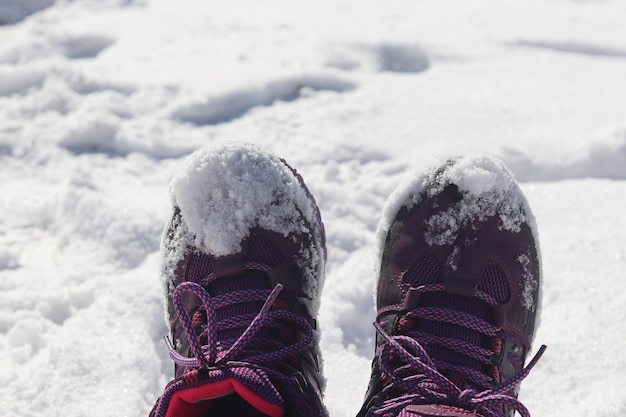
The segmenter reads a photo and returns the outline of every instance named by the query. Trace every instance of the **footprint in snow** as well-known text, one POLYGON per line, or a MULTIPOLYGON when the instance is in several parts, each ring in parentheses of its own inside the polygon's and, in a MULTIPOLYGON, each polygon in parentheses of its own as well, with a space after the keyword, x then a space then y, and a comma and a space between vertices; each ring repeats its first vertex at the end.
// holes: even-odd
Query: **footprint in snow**
POLYGON ((600 57, 626 58, 626 50, 585 42, 567 40, 565 41, 537 40, 526 40, 522 39, 509 44, 511 46, 541 49, 559 53, 566 53, 600 57))
POLYGON ((418 45, 414 44, 392 43, 382 43, 375 45, 354 45, 350 46, 342 45, 338 47, 331 48, 326 61, 326 65, 330 67, 348 71, 365 70, 380 72, 409 73, 419 73, 427 70, 431 65, 429 57, 423 49, 418 45))
POLYGON ((206 125, 215 125, 232 121, 241 117, 254 107, 269 106, 278 101, 291 101, 308 96, 307 92, 314 91, 326 91, 343 92, 352 90, 357 87, 354 82, 336 77, 323 75, 313 76, 295 77, 276 80, 259 86, 251 86, 209 97, 203 100, 183 105, 173 111, 172 118, 199 126, 206 125))
POLYGON ((40 0, 36 1, 14 0, 3 0, 0 4, 0 25, 6 25, 19 23, 26 18, 31 15, 54 5, 55 0, 40 0))
POLYGON ((115 40, 105 35, 99 34, 69 34, 71 35, 60 36, 53 40, 53 44, 67 59, 83 59, 94 58, 110 46, 115 43, 115 40))

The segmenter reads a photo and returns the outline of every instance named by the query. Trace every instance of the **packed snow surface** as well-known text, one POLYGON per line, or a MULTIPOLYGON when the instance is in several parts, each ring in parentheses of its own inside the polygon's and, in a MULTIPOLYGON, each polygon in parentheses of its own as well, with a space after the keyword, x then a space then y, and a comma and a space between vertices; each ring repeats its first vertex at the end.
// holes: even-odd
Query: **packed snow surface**
MULTIPOLYGON (((439 159, 474 151, 501 158, 520 183, 536 218, 542 250, 544 276, 542 322, 535 344, 548 344, 549 350, 522 385, 521 398, 535 416, 606 417, 626 414, 625 272, 626 268, 626 93, 626 3, 621 1, 529 0, 460 2, 449 0, 346 1, 160 0, 0 0, 0 411, 7 417, 145 416, 173 373, 162 338, 166 334, 159 277, 159 240, 171 213, 168 184, 188 154, 217 142, 249 142, 277 153, 301 173, 320 206, 327 233, 328 263, 319 319, 327 380, 326 402, 332 417, 352 417, 361 406, 373 353, 373 292, 377 262, 377 227, 385 202, 394 189, 439 159)), ((480 195, 499 180, 478 168, 466 177, 466 190, 480 195)))

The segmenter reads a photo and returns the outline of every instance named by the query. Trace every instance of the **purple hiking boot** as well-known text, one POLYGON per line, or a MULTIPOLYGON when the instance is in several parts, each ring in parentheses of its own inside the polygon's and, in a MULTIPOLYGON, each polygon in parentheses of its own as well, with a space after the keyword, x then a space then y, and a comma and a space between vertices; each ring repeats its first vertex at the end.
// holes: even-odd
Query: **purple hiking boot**
POLYGON ((510 416, 517 410, 523 417, 529 417, 529 412, 517 398, 519 385, 544 351, 544 345, 526 369, 524 363, 531 347, 539 317, 541 269, 535 222, 527 202, 511 174, 498 159, 474 155, 450 159, 440 166, 398 188, 388 200, 379 230, 381 263, 377 293, 377 344, 371 379, 364 405, 357 416, 429 417, 510 416))
POLYGON ((175 363, 175 379, 170 382, 150 413, 150 417, 255 416, 327 416, 322 400, 323 385, 316 323, 326 257, 324 230, 316 203, 299 175, 282 160, 251 145, 230 145, 200 150, 189 157, 172 181, 170 190, 174 211, 172 219, 165 229, 162 244, 163 258, 163 278, 170 332, 170 355, 175 363))

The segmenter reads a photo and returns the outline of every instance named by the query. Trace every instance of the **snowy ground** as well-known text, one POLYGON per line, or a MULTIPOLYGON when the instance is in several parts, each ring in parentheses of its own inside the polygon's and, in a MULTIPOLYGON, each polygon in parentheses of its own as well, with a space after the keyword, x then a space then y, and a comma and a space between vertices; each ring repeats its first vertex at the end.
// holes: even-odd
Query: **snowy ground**
POLYGON ((168 213, 167 183, 181 158, 200 146, 220 140, 250 141, 274 150, 300 170, 320 204, 328 235, 329 264, 320 320, 328 381, 327 402, 332 417, 353 416, 362 403, 372 352, 375 231, 384 199, 405 175, 430 163, 436 155, 473 151, 487 152, 503 158, 521 181, 538 219, 545 272, 543 319, 537 342, 550 345, 545 356, 522 386, 522 398, 534 416, 606 417, 626 414, 626 307, 626 210, 626 3, 621 1, 512 0, 508 1, 396 0, 384 4, 376 1, 204 0, 0 0, 0 85, 0 409, 3 416, 145 416, 172 372, 161 337, 165 334, 157 270, 160 233, 168 213))

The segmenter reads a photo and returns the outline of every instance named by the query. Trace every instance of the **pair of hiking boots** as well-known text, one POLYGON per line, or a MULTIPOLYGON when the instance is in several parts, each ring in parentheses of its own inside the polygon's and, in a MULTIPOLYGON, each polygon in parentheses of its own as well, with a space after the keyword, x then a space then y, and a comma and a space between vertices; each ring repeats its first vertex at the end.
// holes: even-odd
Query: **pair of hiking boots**
MULTIPOLYGON (((327 416, 322 397, 324 388, 319 347, 319 330, 316 320, 323 285, 326 254, 324 229, 316 202, 298 173, 282 159, 251 146, 231 144, 199 151, 189 157, 173 179, 170 192, 175 213, 164 231, 162 275, 167 307, 170 355, 175 363, 175 379, 168 384, 149 416, 153 417, 289 416, 327 416)), ((527 367, 523 367, 534 337, 540 304, 540 260, 535 223, 527 203, 513 177, 500 161, 484 156, 456 157, 400 186, 388 199, 379 228, 380 268, 376 293, 376 344, 371 379, 359 417, 509 416, 516 412, 529 417, 528 410, 517 400, 518 385, 545 350, 544 346, 527 367)))

